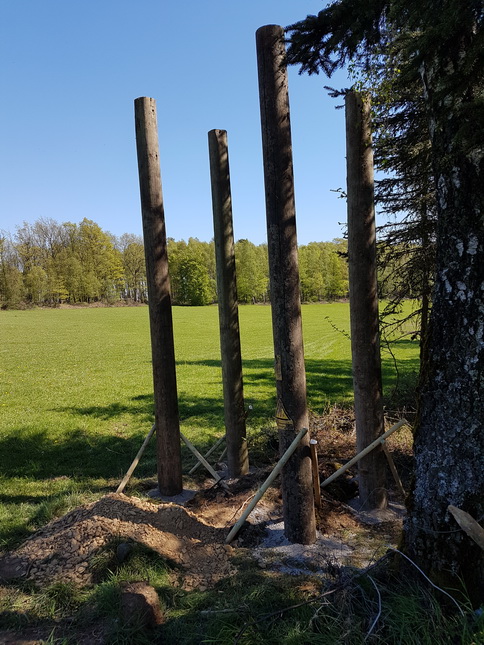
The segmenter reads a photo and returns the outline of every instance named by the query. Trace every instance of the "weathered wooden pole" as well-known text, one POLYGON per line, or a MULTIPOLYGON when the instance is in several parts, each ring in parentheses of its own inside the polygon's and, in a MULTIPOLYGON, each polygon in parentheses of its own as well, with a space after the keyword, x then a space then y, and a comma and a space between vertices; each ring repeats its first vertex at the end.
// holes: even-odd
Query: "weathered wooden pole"
POLYGON ((141 204, 148 292, 155 408, 155 419, 157 442, 157 465, 159 489, 162 495, 173 496, 182 492, 182 478, 180 436, 171 301, 171 295, 166 244, 166 237, 157 132, 156 104, 154 99, 145 97, 135 99, 135 121, 141 204))
MULTIPOLYGON (((369 96, 349 90, 345 98, 346 123, 347 191, 349 279, 351 337, 355 414, 358 453, 384 432, 378 310, 373 162, 369 96)), ((386 468, 384 452, 380 446, 371 452, 359 462, 359 498, 364 509, 384 508, 387 504, 387 494, 385 486, 386 468)))
POLYGON ((225 422, 227 441, 228 474, 232 477, 238 477, 248 473, 249 464, 246 435, 246 431, 239 324, 236 277, 231 194, 227 137, 227 132, 223 130, 211 130, 208 134, 212 196, 219 318, 225 422))
MULTIPOLYGON (((287 73, 285 62, 284 29, 276 24, 259 28, 256 34, 263 151, 271 297, 277 395, 276 419, 279 430, 280 453, 283 454, 301 429, 308 426, 308 418, 299 283, 291 136, 287 73)), ((309 544, 315 541, 315 521, 309 436, 307 434, 282 471, 282 488, 285 535, 291 542, 309 544)))

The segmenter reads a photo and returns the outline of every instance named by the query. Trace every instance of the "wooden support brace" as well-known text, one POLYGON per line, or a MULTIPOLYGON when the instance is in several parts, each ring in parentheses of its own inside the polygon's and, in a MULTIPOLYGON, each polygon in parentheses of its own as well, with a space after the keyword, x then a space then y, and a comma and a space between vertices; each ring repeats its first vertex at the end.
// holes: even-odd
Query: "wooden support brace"
POLYGON ((216 472, 210 464, 188 439, 181 432, 180 435, 181 437, 189 449, 208 471, 216 481, 217 483, 221 483, 222 486, 226 487, 221 481, 222 479, 220 475, 216 472))
MULTIPOLYGON (((139 462, 149 442, 155 431, 156 427, 154 423, 128 470, 116 490, 116 493, 122 493, 139 462)), ((197 459, 198 460, 197 467, 201 464, 205 466, 205 467, 218 483, 222 479, 219 474, 215 471, 206 459, 184 435, 180 433, 181 437, 187 446, 197 459)), ((208 451, 206 456, 208 456, 225 440, 225 436, 217 441, 212 448, 208 451)), ((221 457, 225 454, 227 448, 224 448, 221 457)), ((190 475, 196 469, 195 467, 190 471, 190 475)))
POLYGON ((406 493, 404 489, 400 478, 393 459, 385 440, 381 441, 382 449, 386 457, 393 477, 399 491, 401 495, 405 500, 406 497, 406 493))
POLYGON ((407 419, 402 419, 387 431, 349 461, 329 477, 321 483, 321 489, 328 485, 336 479, 368 453, 375 449, 379 445, 390 435, 404 425, 409 425, 407 419))
POLYGON ((226 454, 228 450, 228 448, 229 447, 225 446, 222 452, 219 457, 219 461, 221 461, 224 457, 226 454))
POLYGON ((321 508, 321 496, 320 483, 318 462, 317 451, 317 442, 315 439, 311 439, 309 443, 310 443, 310 449, 312 465, 312 469, 313 485, 315 506, 318 508, 321 508))
MULTIPOLYGON (((206 459, 220 446, 222 442, 226 440, 226 436, 224 434, 224 436, 218 439, 216 443, 212 446, 204 456, 205 460, 206 459)), ((192 468, 189 472, 188 474, 191 475, 200 467, 201 463, 201 462, 197 460, 197 462, 192 468)), ((227 448, 225 448, 223 454, 226 452, 227 448)))
POLYGON ((154 423, 136 456, 127 472, 117 488, 116 493, 122 493, 128 482, 131 476, 139 462, 151 438, 155 431, 155 426, 154 423))
POLYGON ((308 430, 307 428, 302 428, 279 461, 271 473, 265 481, 255 496, 251 501, 240 518, 231 530, 226 538, 225 543, 228 544, 234 539, 245 521, 267 490, 287 462, 298 446, 302 438, 307 434, 308 430))

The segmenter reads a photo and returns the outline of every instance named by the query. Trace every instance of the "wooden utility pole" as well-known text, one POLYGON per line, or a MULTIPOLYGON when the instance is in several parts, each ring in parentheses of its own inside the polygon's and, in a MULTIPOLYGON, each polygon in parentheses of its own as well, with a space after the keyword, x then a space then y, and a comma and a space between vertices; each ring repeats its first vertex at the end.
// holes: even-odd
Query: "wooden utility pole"
POLYGON ((155 419, 157 442, 157 465, 159 489, 162 495, 173 496, 182 492, 182 478, 180 436, 171 301, 171 294, 166 245, 166 237, 157 132, 156 104, 154 99, 145 97, 135 99, 135 118, 137 151, 145 253, 149 306, 155 409, 155 419))
MULTIPOLYGON (((271 298, 277 395, 276 419, 279 430, 280 454, 284 453, 301 429, 308 426, 308 419, 299 282, 291 136, 287 73, 285 63, 284 29, 276 24, 260 27, 256 35, 263 150, 271 298)), ((282 488, 285 535, 291 542, 309 544, 315 541, 315 518, 309 438, 307 433, 282 472, 282 488)))
POLYGON ((230 477, 237 477, 247 474, 249 466, 246 431, 238 309, 231 195, 227 137, 227 132, 223 130, 212 130, 208 133, 212 197, 217 281, 218 306, 219 316, 225 422, 227 441, 228 472, 230 477))
MULTIPOLYGON (((357 439, 357 452, 359 453, 384 432, 379 331, 376 261, 376 242, 374 196, 373 157, 371 134, 370 101, 369 96, 349 90, 345 98, 346 117, 347 196, 349 277, 351 337, 355 415, 357 439)), ((387 493, 385 488, 386 470, 385 456, 382 448, 378 447, 359 461, 359 496, 363 508, 372 509, 387 507, 387 493)))

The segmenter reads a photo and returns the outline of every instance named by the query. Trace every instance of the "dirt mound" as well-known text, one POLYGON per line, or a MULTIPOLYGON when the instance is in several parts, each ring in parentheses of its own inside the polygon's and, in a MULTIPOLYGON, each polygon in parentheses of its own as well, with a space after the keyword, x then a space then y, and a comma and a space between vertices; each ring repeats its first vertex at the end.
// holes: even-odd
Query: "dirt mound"
POLYGON ((92 584, 93 580, 92 558, 106 545, 116 539, 130 540, 143 544, 183 569, 182 584, 185 589, 206 587, 235 572, 229 560, 233 548, 223 544, 227 531, 207 524, 185 508, 172 504, 157 504, 119 494, 109 494, 94 503, 81 507, 50 523, 22 544, 18 550, 0 558, 0 578, 11 579, 20 577, 35 581, 38 585, 59 581, 72 581, 80 585, 92 584))

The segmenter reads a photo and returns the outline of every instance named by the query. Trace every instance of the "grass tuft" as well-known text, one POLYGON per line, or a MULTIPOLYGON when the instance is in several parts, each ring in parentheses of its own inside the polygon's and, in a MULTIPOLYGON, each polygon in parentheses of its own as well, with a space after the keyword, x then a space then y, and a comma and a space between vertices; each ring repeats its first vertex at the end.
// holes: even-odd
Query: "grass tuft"
POLYGON ((56 631, 57 630, 53 629, 46 640, 41 641, 41 645, 70 645, 70 642, 68 638, 62 637, 57 638, 55 635, 56 631))
POLYGON ((72 582, 56 582, 42 589, 34 596, 33 609, 34 613, 39 617, 54 619, 64 616, 76 610, 83 601, 86 594, 82 591, 72 582))

